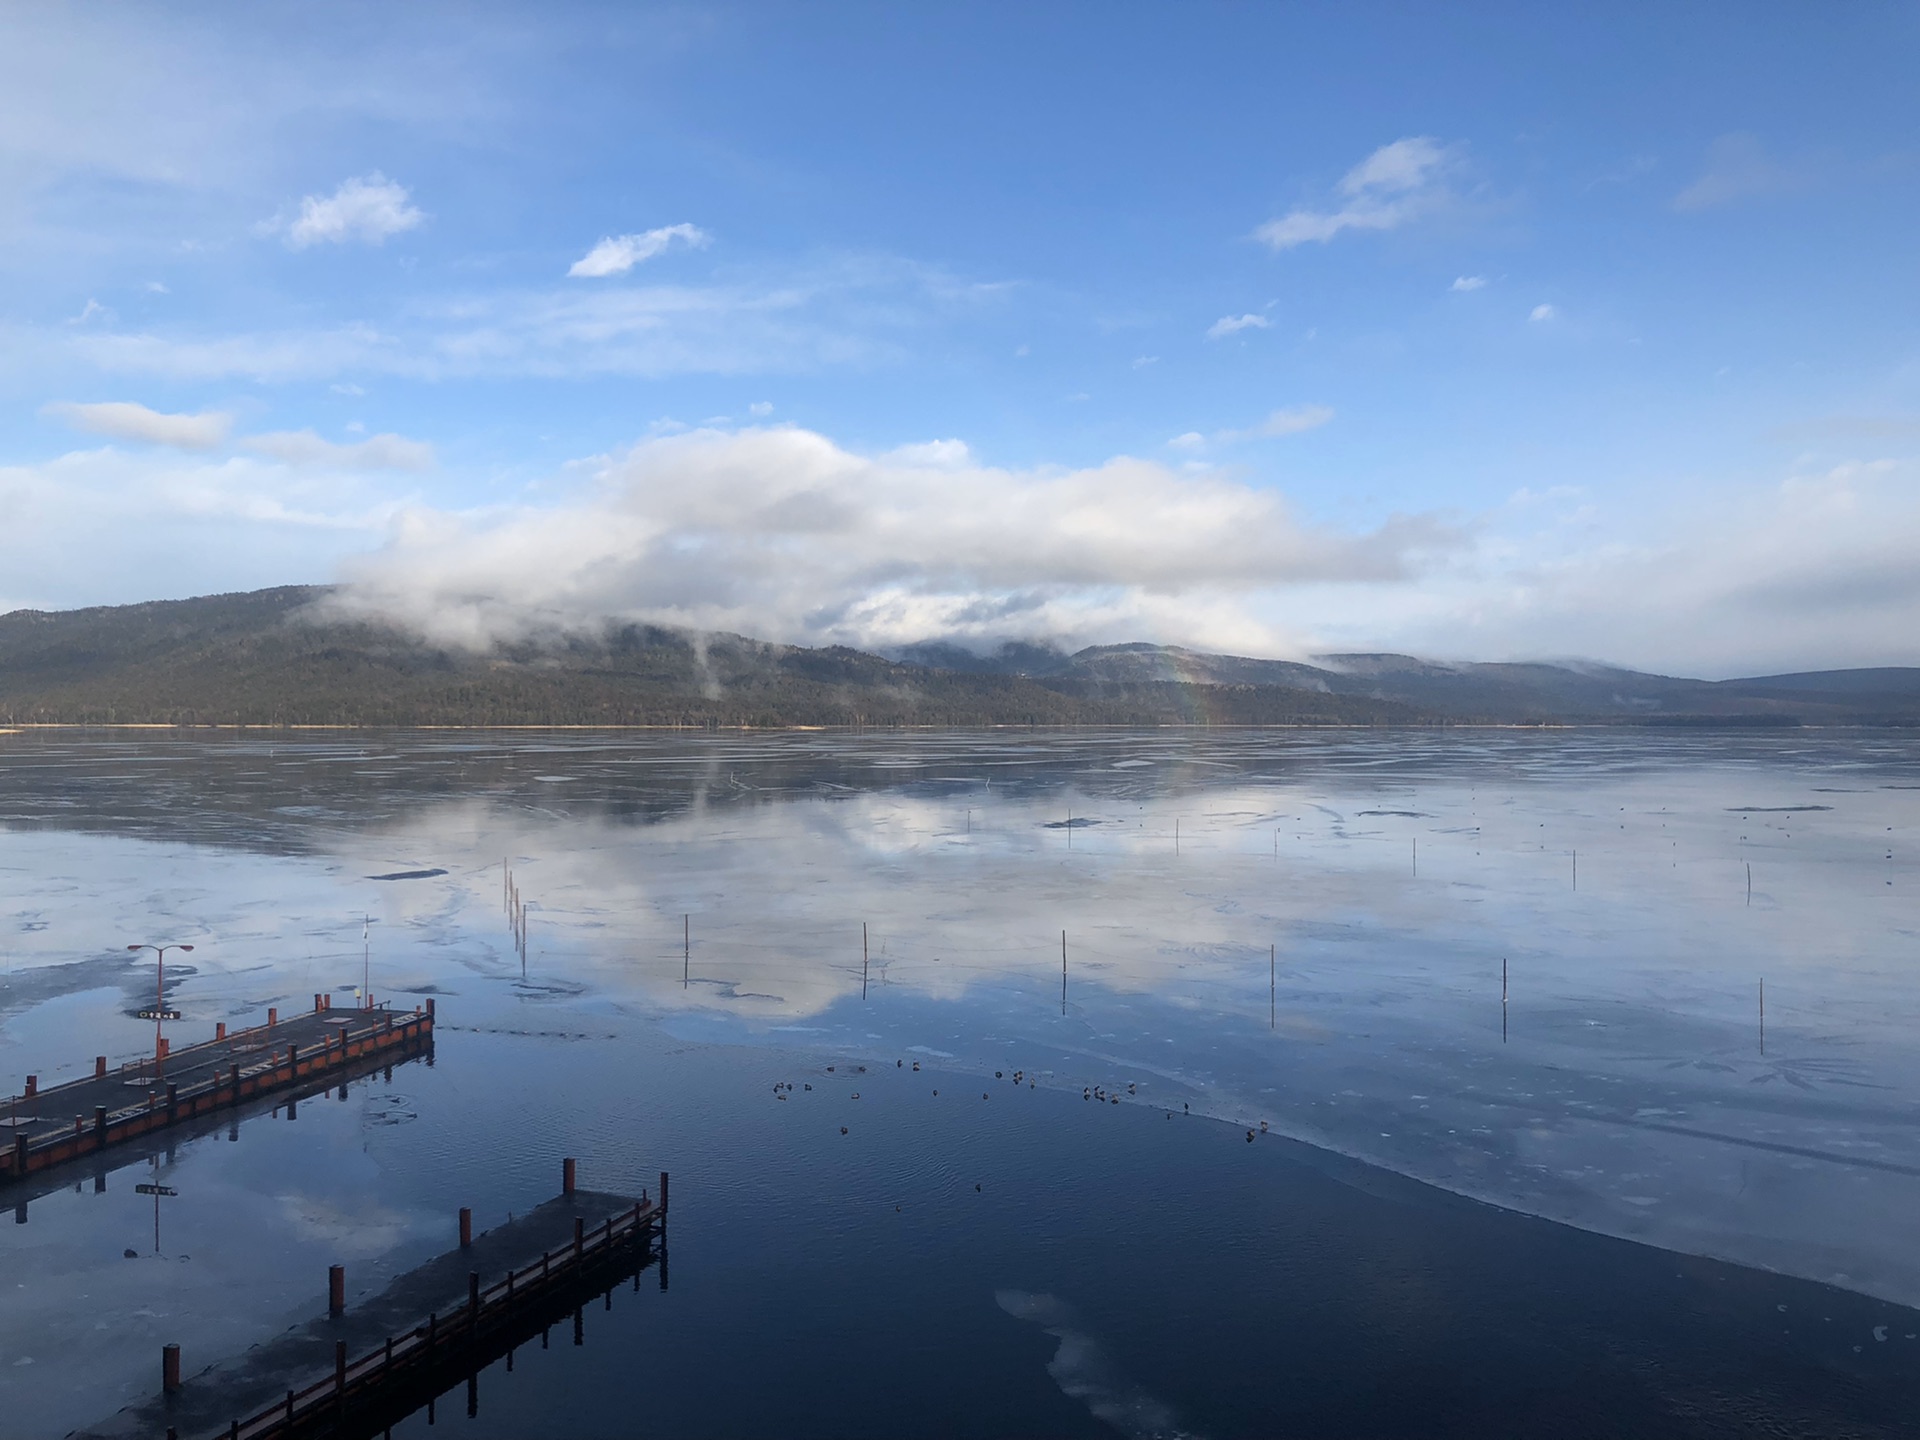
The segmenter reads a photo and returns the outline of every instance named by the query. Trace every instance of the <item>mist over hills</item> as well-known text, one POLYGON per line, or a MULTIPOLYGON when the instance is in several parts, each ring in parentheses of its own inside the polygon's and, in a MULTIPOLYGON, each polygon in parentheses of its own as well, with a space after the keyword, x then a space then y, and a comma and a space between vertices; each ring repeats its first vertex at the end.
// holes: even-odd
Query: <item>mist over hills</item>
POLYGON ((433 725, 752 725, 1196 724, 1359 725, 1590 723, 1671 725, 1920 724, 1920 667, 1829 671, 1710 682, 1579 663, 1441 663, 1398 654, 1331 654, 1306 663, 1221 655, 1150 644, 1101 645, 1071 652, 1014 642, 986 655, 939 642, 909 646, 888 658, 844 647, 806 648, 723 634, 697 636, 640 625, 610 624, 602 634, 512 645, 477 654, 424 642, 398 627, 328 617, 328 587, 291 586, 252 592, 60 612, 18 611, 0 617, 0 718, 10 723, 433 725))

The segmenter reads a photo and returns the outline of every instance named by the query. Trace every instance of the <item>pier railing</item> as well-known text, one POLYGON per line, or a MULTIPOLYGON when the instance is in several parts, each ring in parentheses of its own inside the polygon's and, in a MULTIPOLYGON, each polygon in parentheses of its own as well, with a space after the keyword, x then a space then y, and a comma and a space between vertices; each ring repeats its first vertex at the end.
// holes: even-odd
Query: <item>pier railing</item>
MULTIPOLYGON (((166 1062, 175 1070, 207 1069, 206 1077, 183 1085, 156 1079, 154 1091, 135 1104, 116 1107, 96 1103, 90 1116, 80 1109, 70 1127, 62 1125, 33 1134, 15 1132, 0 1178, 17 1179, 262 1095, 284 1090, 382 1053, 410 1053, 431 1043, 434 1021, 432 1000, 423 1009, 404 1013, 390 1010, 317 1011, 337 1033, 322 1033, 315 1044, 275 1043, 275 1033, 290 1029, 275 1022, 171 1053, 166 1062), (226 1057, 239 1053, 252 1058, 230 1059, 224 1067, 207 1068, 207 1054, 217 1049, 226 1057)), ((38 1123, 108 1077, 103 1061, 91 1077, 21 1097, 36 1110, 31 1123, 38 1123)))
POLYGON ((284 1399, 246 1418, 236 1418, 222 1435, 227 1440, 282 1440, 335 1432, 349 1417, 378 1406, 391 1393, 426 1378, 452 1358, 482 1346, 558 1296, 577 1295, 584 1281, 647 1248, 652 1236, 664 1233, 668 1176, 662 1172, 659 1200, 644 1200, 592 1228, 576 1217, 573 1241, 543 1253, 538 1260, 484 1287, 478 1274, 470 1274, 467 1300, 429 1315, 423 1323, 356 1357, 349 1356, 346 1341, 337 1341, 334 1373, 301 1389, 289 1390, 284 1399))

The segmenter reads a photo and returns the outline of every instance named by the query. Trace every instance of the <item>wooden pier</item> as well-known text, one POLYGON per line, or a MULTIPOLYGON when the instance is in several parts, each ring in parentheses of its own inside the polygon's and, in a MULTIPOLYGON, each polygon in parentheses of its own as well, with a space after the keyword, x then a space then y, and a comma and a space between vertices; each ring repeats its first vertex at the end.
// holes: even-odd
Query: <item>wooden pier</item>
POLYGON ((661 1172, 658 1194, 640 1197, 571 1189, 492 1231, 474 1236, 465 1210, 460 1214, 460 1244, 349 1307, 340 1266, 329 1271, 325 1307, 312 1320, 220 1364, 186 1374, 178 1346, 164 1347, 160 1394, 76 1435, 75 1440, 120 1440, 133 1436, 179 1440, 362 1440, 397 1424, 465 1381, 469 1414, 477 1407, 478 1373, 528 1343, 546 1344, 550 1329, 571 1319, 573 1344, 584 1343, 585 1305, 602 1295, 610 1309, 614 1289, 653 1266, 666 1290, 667 1173, 661 1172))
POLYGON ((68 1162, 92 1157, 119 1143, 149 1136, 255 1099, 311 1086, 315 1080, 358 1071, 377 1056, 398 1059, 432 1051, 434 1001, 412 1011, 377 1008, 333 1009, 329 996, 316 995, 313 1011, 282 1022, 272 1009, 265 1024, 229 1034, 222 1023, 211 1041, 169 1052, 163 1041, 157 1056, 114 1068, 97 1056, 92 1076, 43 1090, 30 1075, 24 1091, 0 1103, 0 1136, 8 1137, 0 1161, 0 1186, 68 1162))

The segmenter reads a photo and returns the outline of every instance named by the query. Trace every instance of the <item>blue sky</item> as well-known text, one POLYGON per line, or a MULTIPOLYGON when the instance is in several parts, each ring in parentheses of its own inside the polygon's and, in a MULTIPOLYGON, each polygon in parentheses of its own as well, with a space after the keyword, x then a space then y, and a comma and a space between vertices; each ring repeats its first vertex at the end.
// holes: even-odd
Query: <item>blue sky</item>
POLYGON ((1700 673, 1920 660, 1919 9, 1889 5, 708 5, 698 6, 12 7, 0 27, 0 606, 62 607, 343 578, 363 603, 465 644, 623 615, 807 642, 1155 639, 1270 655, 1382 647, 1464 658, 1579 656, 1700 673))

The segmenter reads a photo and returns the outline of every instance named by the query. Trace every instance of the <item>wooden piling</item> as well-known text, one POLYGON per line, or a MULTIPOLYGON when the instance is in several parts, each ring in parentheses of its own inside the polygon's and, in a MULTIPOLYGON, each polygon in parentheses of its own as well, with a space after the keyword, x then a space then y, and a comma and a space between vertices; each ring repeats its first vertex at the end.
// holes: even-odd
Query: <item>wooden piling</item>
POLYGON ((459 1228, 459 1242, 461 1249, 469 1248, 472 1243, 472 1210, 468 1207, 461 1207, 458 1214, 459 1228))
POLYGON ((180 1361, 180 1346, 176 1343, 170 1343, 163 1346, 162 1380, 164 1394, 173 1394, 179 1392, 182 1387, 180 1361))
POLYGON ((107 1074, 107 1060, 105 1056, 96 1056, 94 1078, 98 1079, 105 1078, 107 1074))
POLYGON ((563 1161, 563 1195, 570 1196, 576 1192, 576 1160, 572 1157, 565 1157, 563 1161))
POLYGON ((1067 949, 1067 932, 1063 929, 1061 936, 1062 979, 1061 1002, 1062 1015, 1066 1015, 1067 1001, 1068 968, 1067 949))
POLYGON ((328 1274, 329 1296, 329 1314, 335 1317, 344 1313, 345 1303, 344 1265, 330 1265, 328 1274))

